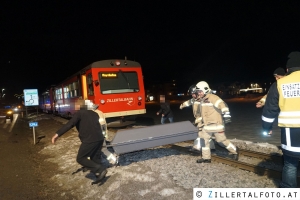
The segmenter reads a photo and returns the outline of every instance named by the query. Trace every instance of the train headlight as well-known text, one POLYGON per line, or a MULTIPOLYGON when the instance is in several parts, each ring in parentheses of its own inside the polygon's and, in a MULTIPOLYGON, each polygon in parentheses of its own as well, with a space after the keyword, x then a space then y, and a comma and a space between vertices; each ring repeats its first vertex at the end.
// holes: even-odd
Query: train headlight
POLYGON ((142 97, 140 96, 138 96, 138 100, 141 101, 142 99, 142 97))
POLYGON ((101 99, 100 102, 101 104, 105 104, 105 100, 101 99))
POLYGON ((17 106, 15 109, 14 107, 14 111, 18 111, 18 110, 17 106))

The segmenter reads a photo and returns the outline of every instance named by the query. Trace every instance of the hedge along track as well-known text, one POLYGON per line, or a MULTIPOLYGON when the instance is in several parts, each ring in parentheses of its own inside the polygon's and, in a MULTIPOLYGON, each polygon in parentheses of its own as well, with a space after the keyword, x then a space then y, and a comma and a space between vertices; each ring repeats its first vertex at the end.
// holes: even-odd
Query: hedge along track
MULTIPOLYGON (((239 161, 234 160, 230 158, 225 157, 216 155, 215 154, 211 154, 211 158, 212 162, 217 162, 225 164, 239 169, 246 170, 252 172, 261 176, 266 176, 271 179, 280 179, 281 181, 281 176, 282 172, 277 170, 271 169, 264 167, 247 163, 239 161)), ((278 155, 274 155, 257 152, 247 150, 239 149, 239 156, 245 156, 262 159, 263 160, 267 162, 274 162, 279 164, 277 165, 282 165, 282 157, 278 155)), ((201 154, 200 152, 190 151, 189 152, 189 148, 172 144, 174 145, 170 145, 170 147, 179 151, 183 153, 192 155, 196 156, 200 156, 201 154)), ((297 179, 298 183, 298 186, 300 186, 300 177, 299 175, 297 179)))

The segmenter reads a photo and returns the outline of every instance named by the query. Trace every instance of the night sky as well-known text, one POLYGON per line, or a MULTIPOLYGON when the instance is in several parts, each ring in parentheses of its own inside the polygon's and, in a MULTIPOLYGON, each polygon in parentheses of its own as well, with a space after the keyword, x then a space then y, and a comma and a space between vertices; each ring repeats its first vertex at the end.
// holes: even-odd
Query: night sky
POLYGON ((1 15, 0 24, 0 87, 7 88, 7 94, 22 93, 23 89, 36 88, 43 90, 50 85, 58 83, 74 73, 95 61, 110 59, 126 59, 138 61, 142 66, 146 83, 152 80, 167 81, 174 79, 188 89, 190 84, 203 80, 213 84, 225 81, 236 81, 273 79, 272 73, 278 67, 285 67, 287 56, 290 52, 300 50, 300 1, 239 1, 165 1, 127 1, 69 1, 7 1, 0 6, 1 15))

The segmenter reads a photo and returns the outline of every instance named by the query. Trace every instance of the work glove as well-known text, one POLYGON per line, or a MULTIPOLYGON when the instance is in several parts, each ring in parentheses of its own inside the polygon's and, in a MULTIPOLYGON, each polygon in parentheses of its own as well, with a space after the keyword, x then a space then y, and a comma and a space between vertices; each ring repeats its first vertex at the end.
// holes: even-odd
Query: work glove
POLYGON ((231 117, 230 112, 227 112, 223 113, 223 119, 225 124, 230 123, 231 123, 231 117))
POLYGON ((202 117, 197 117, 195 120, 195 124, 201 123, 202 121, 202 117))

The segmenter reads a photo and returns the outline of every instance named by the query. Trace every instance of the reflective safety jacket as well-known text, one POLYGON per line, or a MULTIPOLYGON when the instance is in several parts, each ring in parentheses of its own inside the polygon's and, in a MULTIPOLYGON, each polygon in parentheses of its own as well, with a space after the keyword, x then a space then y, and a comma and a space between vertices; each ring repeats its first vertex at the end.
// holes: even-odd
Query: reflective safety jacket
POLYGON ((262 120, 262 125, 265 132, 270 130, 275 119, 278 115, 278 126, 281 127, 281 146, 284 153, 290 156, 299 157, 300 159, 300 68, 290 68, 287 76, 280 79, 273 83, 269 90, 265 105, 263 109, 262 120))
POLYGON ((262 121, 263 119, 263 129, 268 130, 271 126, 277 116, 278 116, 278 126, 281 127, 300 128, 300 71, 296 71, 280 79, 273 83, 268 93, 266 104, 263 110, 262 121))
POLYGON ((224 124, 222 115, 226 112, 229 112, 229 109, 227 105, 221 98, 216 95, 212 94, 207 94, 206 96, 201 99, 200 100, 201 113, 203 124, 203 129, 208 132, 220 132, 224 131, 224 124))
POLYGON ((296 71, 287 77, 286 79, 278 80, 277 88, 279 93, 279 102, 280 112, 278 118, 278 125, 281 127, 287 127, 300 128, 300 71, 296 71))

